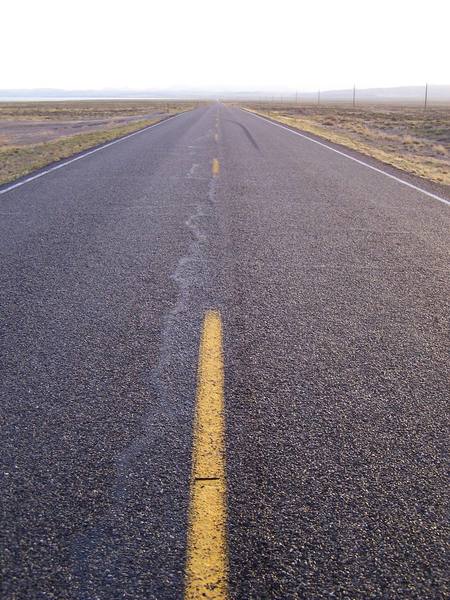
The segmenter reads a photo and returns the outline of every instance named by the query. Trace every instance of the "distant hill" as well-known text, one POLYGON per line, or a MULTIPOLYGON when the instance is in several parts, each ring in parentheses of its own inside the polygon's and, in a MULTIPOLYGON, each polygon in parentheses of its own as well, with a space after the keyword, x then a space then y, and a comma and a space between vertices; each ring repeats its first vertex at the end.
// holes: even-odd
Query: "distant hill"
POLYGON ((36 88, 32 89, 0 89, 0 99, 18 98, 29 99, 39 98, 42 99, 61 99, 106 98, 157 98, 178 97, 177 93, 161 90, 134 90, 112 89, 94 90, 96 89, 86 90, 69 90, 54 88, 36 88))
MULTIPOLYGON (((273 91, 261 90, 257 91, 208 89, 173 89, 157 90, 153 89, 141 90, 118 89, 88 90, 66 90, 54 88, 36 88, 34 89, 0 89, 0 100, 65 99, 82 99, 97 98, 101 99, 116 98, 134 98, 138 99, 149 98, 155 99, 182 98, 201 98, 210 99, 214 98, 234 99, 238 98, 252 100, 260 98, 293 99, 297 93, 291 89, 287 91, 279 90, 273 91)), ((420 102, 424 96, 424 86, 403 86, 396 87, 357 89, 357 100, 372 102, 402 102, 420 102)), ((450 102, 450 85, 429 85, 428 96, 430 102, 450 102)), ((353 89, 344 89, 342 90, 327 90, 321 91, 321 100, 326 101, 351 101, 353 89)), ((301 100, 311 100, 317 98, 317 92, 299 92, 297 97, 301 100)))
MULTIPOLYGON (((424 98, 425 86, 405 86, 401 87, 379 88, 356 89, 357 96, 360 100, 373 101, 416 101, 424 98)), ((450 101, 450 85, 428 85, 428 97, 430 101, 450 101)), ((324 99, 333 100, 347 100, 352 98, 353 89, 345 90, 325 91, 320 94, 324 99)))
MULTIPOLYGON (((425 86, 403 86, 401 87, 396 87, 356 89, 356 99, 360 101, 369 102, 397 102, 414 103, 424 102, 425 86)), ((257 91, 259 92, 247 92, 243 91, 239 92, 223 94, 222 97, 236 97, 249 100, 257 99, 292 100, 296 98, 299 102, 303 101, 308 102, 316 101, 318 97, 318 91, 306 92, 289 90, 288 92, 279 91, 273 92, 257 91)), ((353 95, 353 88, 348 89, 334 90, 321 90, 320 95, 321 101, 326 102, 351 102, 353 95)), ((450 103, 450 85, 428 85, 428 101, 437 103, 440 102, 450 103)))

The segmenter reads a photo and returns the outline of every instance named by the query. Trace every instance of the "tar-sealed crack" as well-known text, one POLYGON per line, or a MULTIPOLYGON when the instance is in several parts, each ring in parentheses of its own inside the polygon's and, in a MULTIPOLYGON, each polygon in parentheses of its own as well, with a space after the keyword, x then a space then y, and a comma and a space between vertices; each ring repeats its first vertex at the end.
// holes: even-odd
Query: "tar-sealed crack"
POLYGON ((180 259, 172 277, 178 289, 176 302, 164 319, 158 364, 148 367, 149 411, 143 419, 141 435, 117 458, 117 477, 113 488, 110 509, 99 523, 77 539, 74 549, 77 575, 80 581, 79 598, 83 600, 114 598, 173 598, 182 593, 192 440, 192 427, 195 397, 197 356, 202 317, 208 308, 218 308, 219 254, 215 246, 219 237, 215 209, 217 178, 210 174, 210 164, 205 151, 194 145, 190 150, 196 160, 186 174, 186 185, 195 178, 196 190, 202 189, 185 224, 193 237, 188 250, 180 259), (142 563, 147 571, 143 579, 138 561, 128 564, 136 554, 143 557, 142 563), (131 539, 137 526, 139 532, 134 549, 131 539), (153 503, 158 495, 157 508, 148 508, 147 503, 153 503), (129 582, 130 576, 137 580, 133 586, 129 582))

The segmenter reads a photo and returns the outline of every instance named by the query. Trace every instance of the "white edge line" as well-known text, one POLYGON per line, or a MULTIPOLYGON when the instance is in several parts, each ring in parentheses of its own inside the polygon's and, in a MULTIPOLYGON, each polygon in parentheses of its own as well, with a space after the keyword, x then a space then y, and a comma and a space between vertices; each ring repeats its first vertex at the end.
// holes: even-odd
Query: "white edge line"
POLYGON ((82 154, 71 159, 65 161, 52 167, 27 178, 0 190, 0 195, 10 191, 32 181, 59 169, 88 156, 134 136, 144 132, 152 128, 156 127, 184 114, 189 111, 184 111, 177 114, 150 125, 131 133, 110 142, 104 144, 97 148, 83 152, 82 154))
POLYGON ((443 198, 393 175, 383 170, 373 166, 346 153, 336 149, 309 136, 297 131, 295 131, 284 125, 271 120, 244 108, 240 109, 268 123, 281 128, 291 133, 299 136, 307 140, 332 151, 374 171, 382 174, 400 183, 426 195, 447 205, 450 205, 450 200, 443 198))

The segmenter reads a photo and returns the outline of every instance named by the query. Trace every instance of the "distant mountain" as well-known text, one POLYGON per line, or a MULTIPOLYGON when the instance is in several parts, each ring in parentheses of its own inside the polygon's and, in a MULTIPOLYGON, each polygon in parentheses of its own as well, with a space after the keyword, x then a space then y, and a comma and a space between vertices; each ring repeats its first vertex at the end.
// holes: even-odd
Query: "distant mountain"
MULTIPOLYGON (((36 88, 34 89, 0 89, 0 100, 17 99, 29 100, 34 99, 70 99, 97 98, 101 99, 116 98, 133 98, 140 99, 147 98, 162 99, 175 98, 198 99, 202 98, 209 99, 221 98, 226 99, 245 99, 249 100, 262 99, 292 99, 296 97, 296 92, 291 89, 287 91, 279 90, 275 92, 261 89, 256 91, 208 89, 160 89, 134 90, 130 89, 74 90, 66 90, 55 88, 36 88)), ((424 96, 425 86, 403 86, 396 87, 357 89, 357 99, 367 101, 420 101, 424 96)), ((429 100, 435 102, 450 102, 450 85, 429 85, 428 92, 429 100)), ((321 91, 321 98, 325 101, 347 101, 352 98, 353 90, 348 88, 341 90, 327 90, 321 91)), ((317 98, 317 92, 304 92, 298 91, 298 100, 311 100, 317 98)))
MULTIPOLYGON (((356 99, 360 101, 371 102, 422 102, 425 94, 425 86, 404 86, 400 87, 372 88, 363 89, 356 88, 356 99)), ((236 97, 251 100, 255 99, 292 100, 296 99, 299 101, 309 102, 316 101, 318 97, 318 91, 311 92, 295 91, 291 90, 285 92, 281 91, 271 92, 262 91, 254 92, 238 92, 222 94, 221 97, 236 97)), ((348 89, 334 90, 320 90, 320 99, 325 102, 351 102, 353 95, 353 88, 348 89)), ((450 85, 428 85, 428 100, 431 102, 445 102, 450 103, 450 85)))
MULTIPOLYGON (((394 100, 398 101, 405 100, 413 101, 423 98, 425 93, 425 86, 404 86, 400 87, 356 89, 357 98, 361 100, 376 101, 385 101, 394 100)), ((428 85, 428 96, 430 100, 437 101, 450 101, 450 85, 428 85)), ((333 100, 343 100, 352 98, 353 93, 353 89, 345 90, 325 91, 320 94, 324 99, 333 100)))
POLYGON ((0 89, 0 99, 17 98, 29 99, 34 98, 51 99, 58 98, 69 99, 74 98, 78 99, 83 98, 156 98, 179 97, 173 90, 168 91, 162 90, 126 90, 122 89, 82 90, 70 90, 54 88, 36 88, 32 89, 0 89))

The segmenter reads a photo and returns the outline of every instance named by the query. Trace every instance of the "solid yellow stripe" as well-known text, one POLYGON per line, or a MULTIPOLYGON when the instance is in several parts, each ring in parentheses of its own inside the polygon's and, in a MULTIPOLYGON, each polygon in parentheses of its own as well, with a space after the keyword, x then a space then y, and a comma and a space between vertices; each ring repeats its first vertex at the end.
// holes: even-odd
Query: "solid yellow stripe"
POLYGON ((216 311, 208 311, 205 316, 200 347, 194 431, 193 459, 187 551, 185 600, 225 600, 227 596, 227 576, 228 570, 226 528, 226 494, 224 432, 224 382, 222 344, 222 327, 220 314, 216 311))
POLYGON ((215 176, 219 175, 220 171, 220 164, 218 159, 216 158, 214 158, 212 164, 212 172, 215 176))

